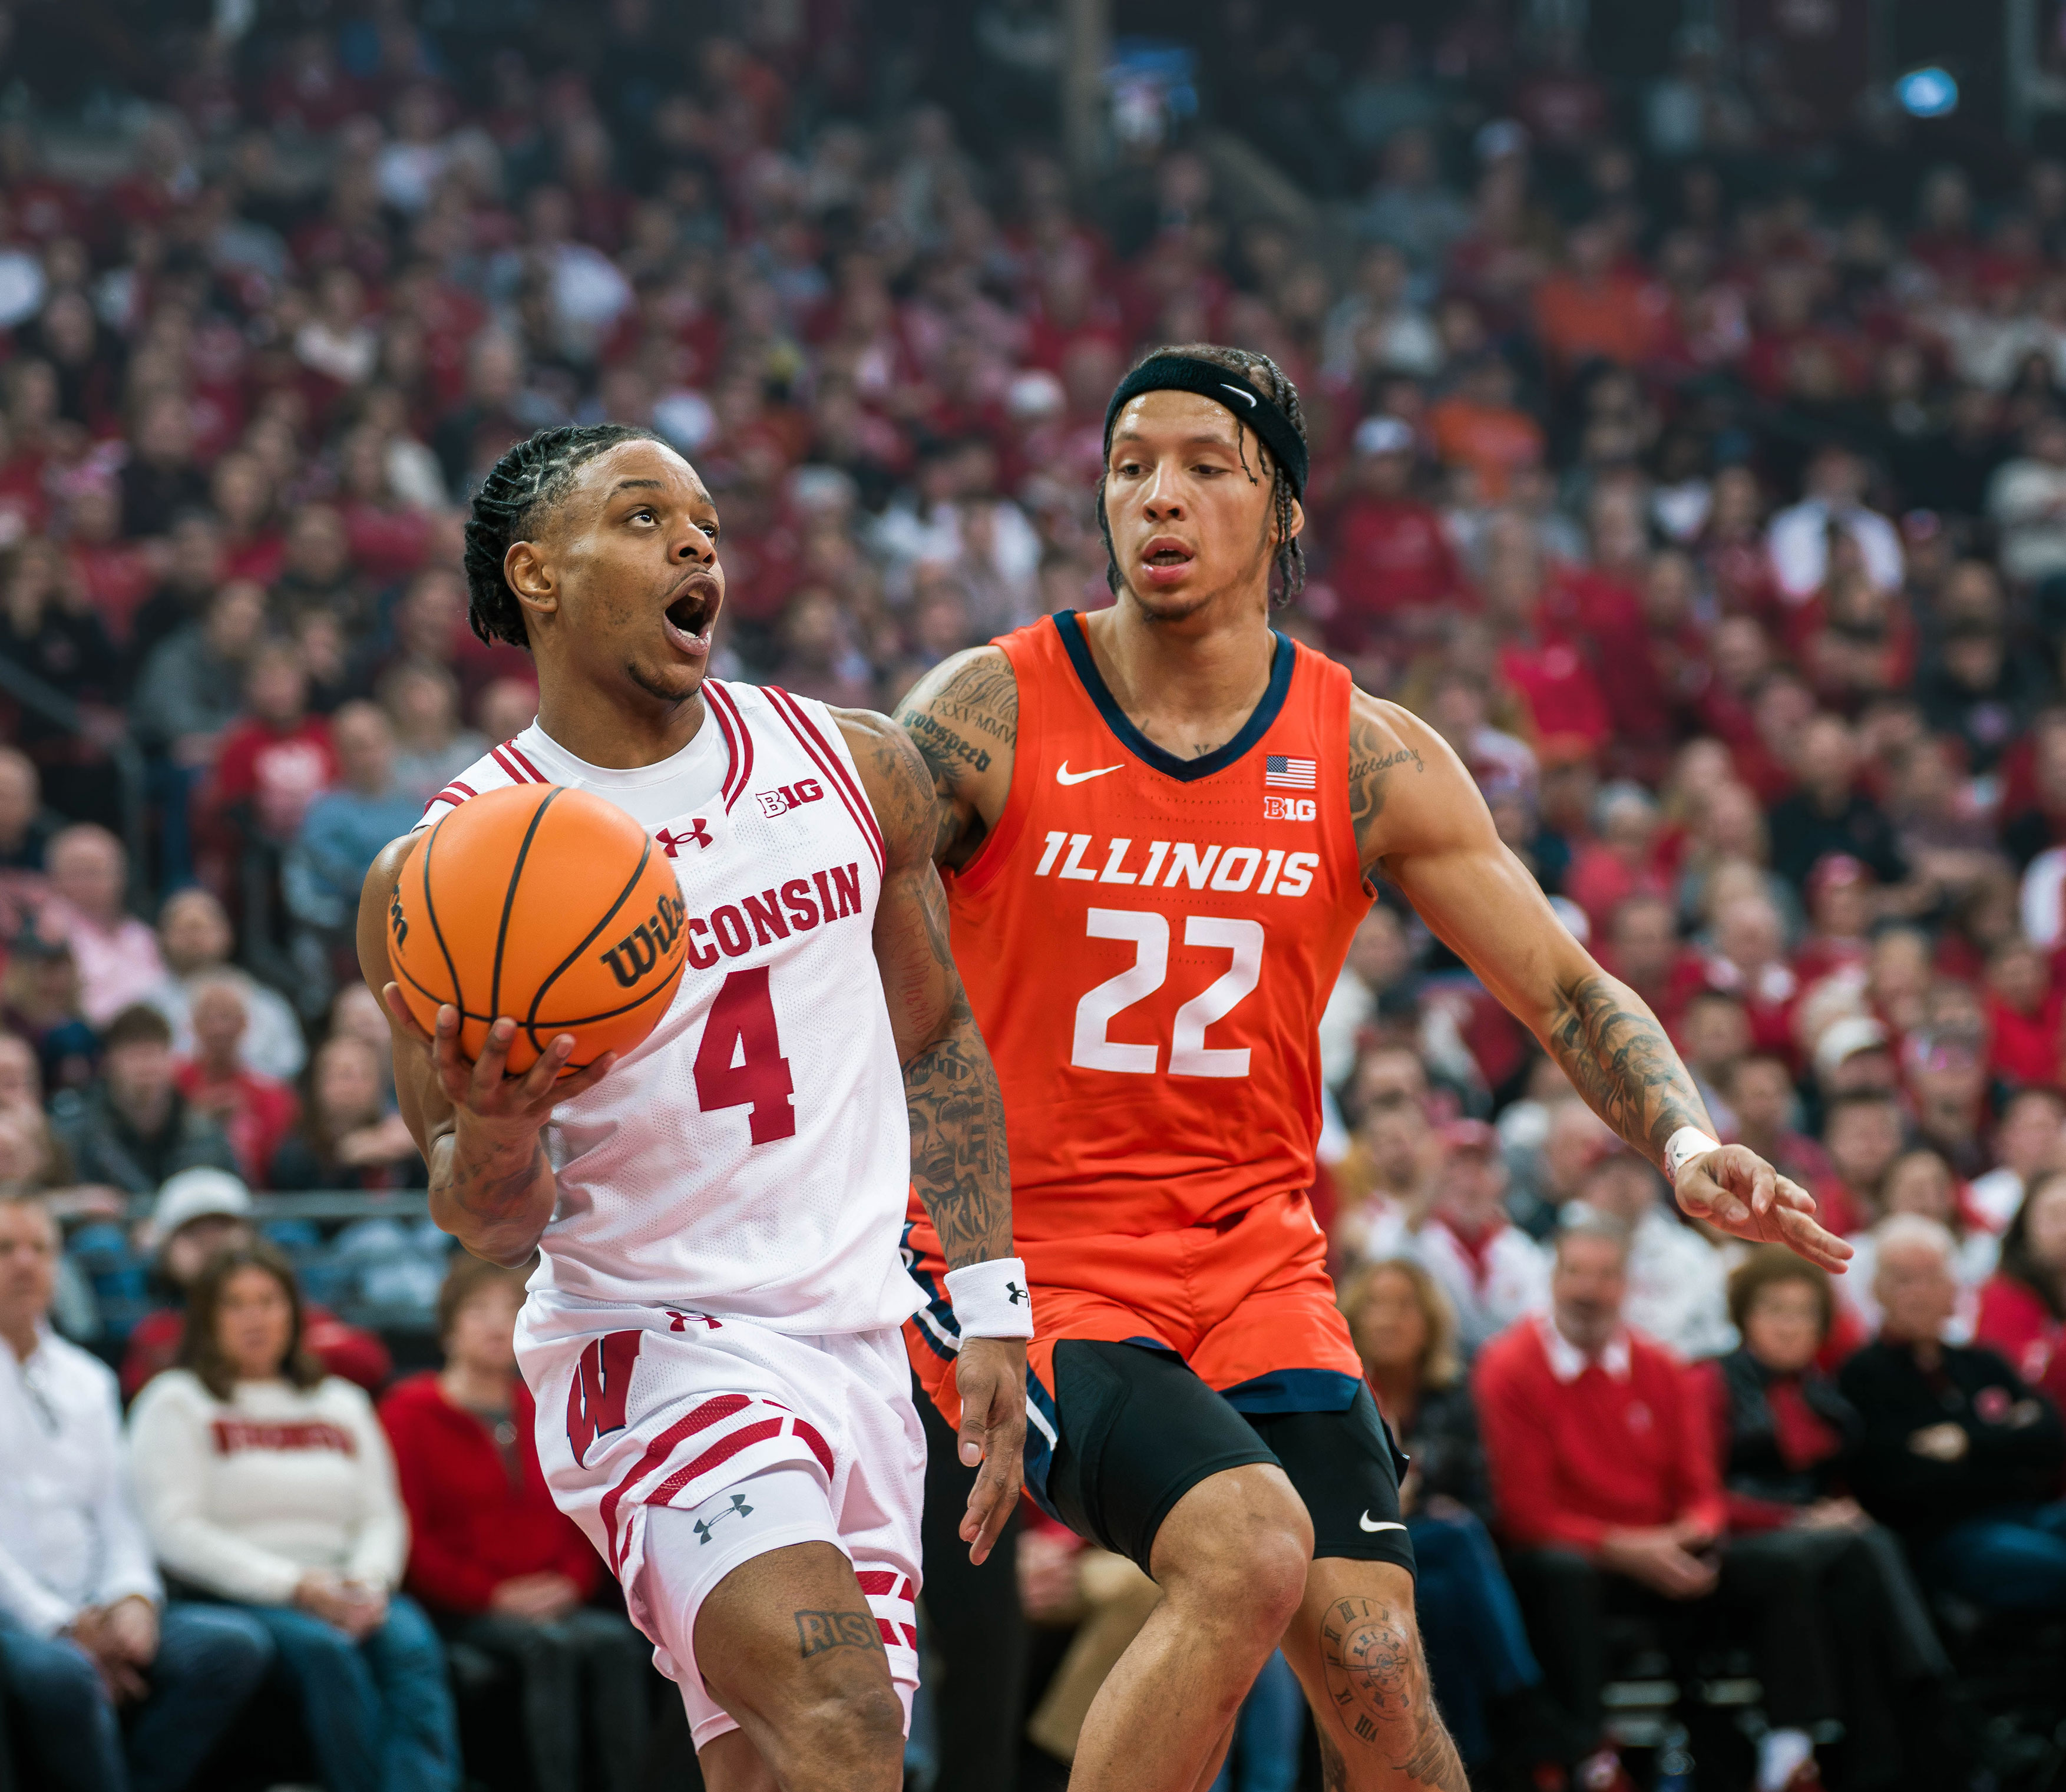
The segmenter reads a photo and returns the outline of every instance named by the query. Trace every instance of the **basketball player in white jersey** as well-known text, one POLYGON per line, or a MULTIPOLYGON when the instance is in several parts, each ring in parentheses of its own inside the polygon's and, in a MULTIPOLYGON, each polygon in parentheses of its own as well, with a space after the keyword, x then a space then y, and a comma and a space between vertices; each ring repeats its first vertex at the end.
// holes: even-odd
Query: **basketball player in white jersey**
POLYGON ((358 928, 363 971, 390 1010, 402 1109, 429 1164, 433 1216, 472 1252, 508 1264, 541 1255, 517 1332, 519 1361, 537 1401, 539 1453, 554 1494, 620 1576, 630 1612, 681 1690, 712 1792, 891 1792, 902 1785, 902 1745, 915 1679, 924 1447, 899 1326, 923 1301, 897 1252, 908 1190, 914 1185, 947 1243, 958 1329, 962 1462, 982 1464, 960 1532, 978 1561, 987 1554, 1019 1494, 1030 1308, 1011 1240, 1007 1161, 999 1085, 948 951, 931 777, 903 729, 885 718, 704 676, 723 590, 716 507, 688 464, 646 432, 602 426, 544 432, 509 451, 484 484, 468 528, 467 566, 476 630, 529 647, 540 673, 540 717, 434 797, 418 835, 486 788, 533 781, 586 789, 630 813, 675 866, 689 960, 667 1015, 641 1046, 560 1078, 574 1042, 561 1035, 525 1075, 504 1074, 513 1020, 496 1019, 477 1063, 462 1057, 452 1006, 427 1035, 408 1015, 389 970, 390 905, 415 834, 390 845, 367 878, 358 928))

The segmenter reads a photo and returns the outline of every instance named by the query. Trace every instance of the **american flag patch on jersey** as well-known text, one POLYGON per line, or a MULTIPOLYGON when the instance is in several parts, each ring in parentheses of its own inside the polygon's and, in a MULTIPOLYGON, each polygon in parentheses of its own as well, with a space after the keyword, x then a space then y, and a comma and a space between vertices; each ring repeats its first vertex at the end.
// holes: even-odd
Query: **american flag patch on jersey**
POLYGON ((1317 761, 1311 759, 1269 754, 1265 761, 1265 786, 1306 790, 1315 789, 1317 784, 1317 761))

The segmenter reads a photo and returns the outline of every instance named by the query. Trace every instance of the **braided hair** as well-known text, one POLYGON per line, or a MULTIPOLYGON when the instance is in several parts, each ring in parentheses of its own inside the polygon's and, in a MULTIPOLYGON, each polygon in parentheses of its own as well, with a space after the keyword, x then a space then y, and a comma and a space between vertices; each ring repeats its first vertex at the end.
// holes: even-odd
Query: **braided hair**
POLYGON ((468 621, 474 632, 482 641, 529 647, 522 606, 506 580, 503 565, 511 544, 528 538, 542 512, 558 505, 568 494, 577 472, 589 461, 623 441, 661 439, 650 429, 615 423, 541 429, 508 450, 490 471, 475 496, 464 529, 464 566, 469 594, 468 621))
MULTIPOLYGON (((1207 343, 1159 346, 1138 359, 1136 367, 1163 355, 1209 361, 1231 371, 1273 399, 1304 440, 1308 434, 1296 386, 1269 355, 1207 343)), ((1289 482, 1260 440, 1255 442, 1258 458, 1271 476, 1271 503, 1279 541, 1273 558, 1271 602, 1275 608, 1286 606, 1302 590, 1305 580, 1304 549, 1292 529, 1294 497, 1289 482)), ((1121 583, 1104 501, 1108 473, 1101 471, 1096 493, 1097 521, 1108 553, 1107 585, 1116 594, 1121 583)), ((1237 440, 1244 471, 1248 470, 1246 448, 1251 432, 1238 426, 1237 440)))

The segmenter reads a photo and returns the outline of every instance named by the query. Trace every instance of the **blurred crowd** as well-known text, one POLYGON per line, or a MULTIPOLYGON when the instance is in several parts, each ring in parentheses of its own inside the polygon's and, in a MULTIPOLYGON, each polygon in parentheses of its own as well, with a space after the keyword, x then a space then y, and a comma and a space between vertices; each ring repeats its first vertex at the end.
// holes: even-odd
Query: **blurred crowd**
MULTIPOLYGON (((1305 591, 1276 621, 1440 731, 1570 927, 1664 1019, 1717 1123, 1811 1190, 1858 1255, 1837 1284, 1692 1229, 1511 1020, 1389 891, 1359 932, 1322 1028, 1329 1113, 1316 1198, 1374 1389, 1416 1462, 1408 1491, 1437 1689, 1475 1772, 1624 1786, 1603 1688, 1628 1665, 1629 1624, 1672 1662, 1733 1645, 1764 1689, 1740 1778, 1760 1790, 1957 1784, 1984 1741, 1999 1784, 2066 1711, 2015 1697, 1977 1713, 1975 1664, 2001 1624, 2037 1659, 2066 1610, 2066 164, 1844 111, 1696 28, 1644 78, 1596 73, 1558 9, 1483 3, 1339 32, 1232 0, 1201 57, 1210 130, 1167 91, 1116 106, 1101 176, 1072 183, 1054 148, 1057 24, 1034 0, 971 8, 961 80, 927 87, 898 60, 897 8, 846 1, 740 7, 734 33, 640 0, 487 17, 382 1, 339 13, 217 6, 213 26, 167 25, 148 94, 94 140, 8 101, 0 126, 0 1676, 95 1744, 94 1787, 184 1784, 253 1686, 291 1682, 325 1782, 338 1789, 456 1784, 459 1734, 438 1652, 523 1676, 523 1745, 541 1792, 577 1786, 585 1708, 613 1788, 633 1783, 646 1689, 589 1559, 547 1510, 506 1352, 512 1286, 461 1262, 422 1218, 423 1166, 395 1111, 384 1020, 353 971, 350 926, 365 866, 450 776, 535 714, 529 658, 468 630, 459 525, 484 470, 535 427, 606 418, 651 426, 697 465, 723 517, 719 674, 885 708, 942 657, 1046 613, 1110 602, 1092 501, 1108 394, 1146 347, 1202 339, 1266 351, 1297 383, 1314 449, 1305 591), (400 1321, 444 1340, 444 1369, 393 1382, 400 1321), (120 1368, 136 1499, 117 1497, 118 1396, 99 1364, 120 1368)), ((1009 1621, 1036 1627, 1021 1722, 1051 1765, 1154 1595, 1140 1578, 1028 1513, 1009 1621)), ((1258 1684, 1223 1783, 1246 1792, 1297 1784, 1302 1717, 1281 1661, 1258 1684)), ((949 1792, 962 1781, 948 1724, 926 1768, 949 1792)))

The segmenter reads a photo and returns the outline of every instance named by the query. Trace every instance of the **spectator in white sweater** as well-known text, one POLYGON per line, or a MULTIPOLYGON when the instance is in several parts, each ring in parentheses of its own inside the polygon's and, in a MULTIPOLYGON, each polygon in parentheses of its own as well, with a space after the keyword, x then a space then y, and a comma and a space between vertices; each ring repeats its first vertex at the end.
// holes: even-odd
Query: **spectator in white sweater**
POLYGON ((273 1654, 267 1633, 249 1614, 213 1606, 164 1605, 163 1589, 129 1498, 120 1458, 120 1418, 113 1376, 100 1362, 52 1333, 48 1324, 59 1247, 56 1222, 31 1195, 0 1194, 0 1691, 8 1697, 28 1766, 61 1792, 181 1792, 248 1698, 273 1654))
POLYGON ((180 1364, 148 1384, 132 1413, 131 1446, 144 1523, 161 1564, 175 1578, 247 1609, 265 1627, 298 1689, 310 1743, 329 1792, 449 1792, 460 1783, 458 1745, 441 1643, 422 1610, 399 1592, 408 1535, 385 1437, 363 1391, 323 1372, 302 1350, 301 1299, 290 1267, 269 1246, 253 1245, 223 1251, 190 1291, 180 1364))

